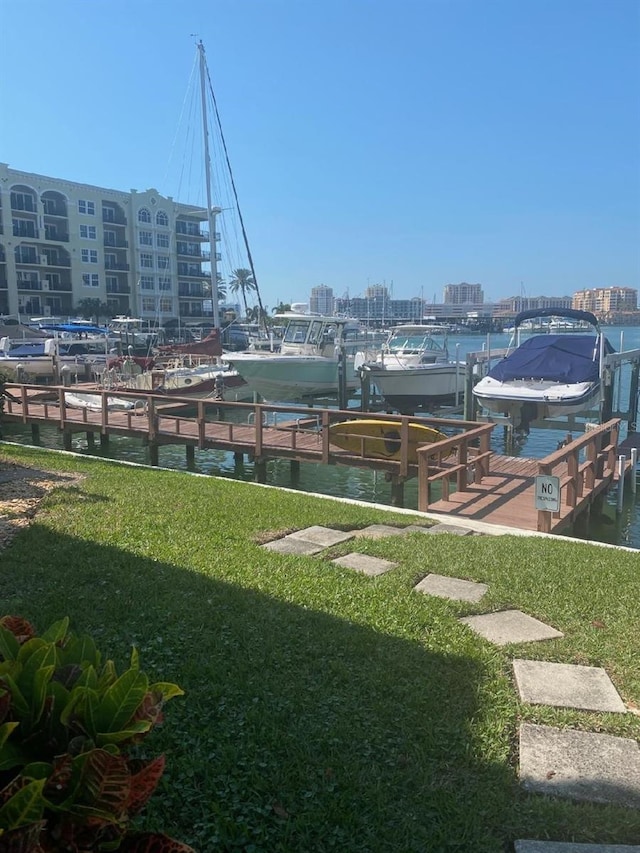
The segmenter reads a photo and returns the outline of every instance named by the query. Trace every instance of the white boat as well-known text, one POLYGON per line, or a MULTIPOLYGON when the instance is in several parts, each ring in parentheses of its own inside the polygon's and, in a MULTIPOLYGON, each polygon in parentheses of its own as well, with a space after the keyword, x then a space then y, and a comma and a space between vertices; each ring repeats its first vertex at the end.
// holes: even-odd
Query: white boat
POLYGON ((374 362, 362 364, 360 370, 367 373, 388 405, 404 413, 412 413, 420 409, 428 409, 438 405, 456 402, 464 394, 465 370, 464 365, 450 360, 447 347, 447 327, 439 325, 418 325, 404 324, 392 328, 388 338, 374 362))
MULTIPOLYGON (((92 411, 102 411, 103 405, 103 400, 102 395, 98 394, 69 392, 65 392, 65 405, 72 408, 86 409, 92 411)), ((107 401, 107 409, 111 411, 120 410, 132 410, 139 406, 144 406, 143 401, 136 401, 129 399, 113 397, 106 397, 107 401)))
POLYGON ((509 352, 474 386, 473 395, 485 409, 510 417, 516 427, 527 431, 533 421, 559 416, 585 414, 596 409, 600 401, 603 356, 614 350, 601 332, 596 317, 589 312, 569 309, 542 309, 522 312, 515 319, 514 346, 509 346, 509 352), (528 318, 557 316, 588 324, 589 331, 580 330, 573 333, 552 334, 547 332, 530 337, 518 346, 518 328, 528 318))
POLYGON ((358 321, 343 317, 306 313, 288 312, 274 317, 277 322, 285 325, 279 353, 249 351, 224 354, 221 359, 236 369, 253 392, 268 402, 300 402, 316 397, 340 397, 340 384, 348 396, 360 388, 360 379, 357 367, 368 358, 366 347, 370 341, 358 321), (344 376, 339 375, 343 365, 344 376))
POLYGON ((131 375, 126 386, 134 390, 177 396, 187 396, 201 399, 206 398, 220 399, 229 402, 244 402, 253 400, 253 394, 237 371, 224 364, 205 363, 192 365, 187 364, 167 365, 163 367, 155 366, 150 370, 131 375))

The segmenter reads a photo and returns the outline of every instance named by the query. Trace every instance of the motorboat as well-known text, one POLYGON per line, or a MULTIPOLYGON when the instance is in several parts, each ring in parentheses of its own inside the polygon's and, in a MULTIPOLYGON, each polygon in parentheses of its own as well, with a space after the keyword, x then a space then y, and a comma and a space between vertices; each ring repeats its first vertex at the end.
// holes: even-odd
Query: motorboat
POLYGON ((597 319, 591 312, 568 309, 540 309, 522 312, 516 316, 514 336, 505 357, 499 360, 473 388, 473 395, 481 406, 490 411, 510 417, 516 427, 527 431, 533 421, 560 416, 584 414, 598 407, 600 400, 603 357, 615 350, 601 332, 597 319), (574 333, 553 334, 548 332, 532 336, 520 343, 518 334, 520 326, 529 319, 552 316, 587 324, 587 331, 580 330, 574 333))
MULTIPOLYGON (((101 394, 96 394, 67 391, 64 396, 65 404, 69 408, 85 409, 89 411, 102 411, 103 405, 103 398, 101 394)), ((129 399, 107 396, 107 410, 112 411, 119 411, 134 410, 138 407, 142 412, 145 402, 129 399)))
POLYGON ((284 331, 278 353, 250 351, 224 354, 221 359, 237 370, 252 391, 267 402, 303 402, 312 398, 340 396, 340 386, 348 396, 360 388, 360 378, 357 367, 368 358, 367 348, 371 340, 357 321, 349 318, 301 312, 287 312, 275 316, 275 321, 284 325, 284 331))
POLYGON ((439 405, 450 404, 461 398, 464 392, 465 372, 464 364, 450 360, 447 345, 447 327, 440 325, 419 325, 403 324, 392 328, 386 341, 374 361, 362 364, 359 371, 366 373, 388 405, 403 413, 412 413, 420 409, 429 409, 439 405))

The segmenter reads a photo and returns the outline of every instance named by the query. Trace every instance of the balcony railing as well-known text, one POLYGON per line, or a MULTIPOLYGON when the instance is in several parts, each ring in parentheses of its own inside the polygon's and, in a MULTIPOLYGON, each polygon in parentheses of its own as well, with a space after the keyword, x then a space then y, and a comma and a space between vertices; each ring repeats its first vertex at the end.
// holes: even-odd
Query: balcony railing
POLYGON ((24 238, 33 239, 39 239, 39 229, 35 228, 32 223, 28 223, 24 226, 13 225, 13 236, 24 238), (30 225, 32 227, 25 227, 30 225))
POLYGON ((130 265, 127 263, 122 263, 106 261, 104 265, 106 270, 127 271, 130 269, 130 265))
POLYGON ((130 288, 128 285, 120 284, 115 284, 107 283, 106 288, 107 295, 108 294, 116 295, 121 294, 130 294, 130 288))
POLYGON ((105 233, 103 245, 110 248, 118 248, 127 249, 129 245, 128 241, 108 236, 105 233))
POLYGON ((103 222, 116 225, 126 225, 127 223, 126 217, 121 213, 111 208, 102 207, 102 214, 103 222))
POLYGON ((62 207, 54 205, 50 205, 45 202, 44 205, 44 215, 47 216, 61 218, 67 218, 67 211, 62 207))

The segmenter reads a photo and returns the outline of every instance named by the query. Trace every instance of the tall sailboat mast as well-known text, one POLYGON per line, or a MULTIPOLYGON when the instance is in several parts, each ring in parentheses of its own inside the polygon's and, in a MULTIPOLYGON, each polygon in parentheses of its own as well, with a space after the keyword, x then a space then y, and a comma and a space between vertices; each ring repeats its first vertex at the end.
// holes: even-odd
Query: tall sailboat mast
POLYGON ((218 293, 218 280, 215 221, 216 215, 222 211, 212 206, 211 180, 211 168, 209 148, 209 138, 206 103, 206 67, 205 52, 202 40, 198 42, 200 78, 202 119, 204 144, 207 209, 210 240, 210 259, 211 294, 213 313, 213 324, 215 328, 220 328, 218 293))

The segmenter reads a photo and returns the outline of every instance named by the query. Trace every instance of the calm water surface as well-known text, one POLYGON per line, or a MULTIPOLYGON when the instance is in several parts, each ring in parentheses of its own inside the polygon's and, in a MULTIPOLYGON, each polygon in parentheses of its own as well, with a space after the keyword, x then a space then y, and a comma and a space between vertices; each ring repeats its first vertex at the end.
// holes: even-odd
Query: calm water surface
MULTIPOLYGON (((302 463, 297 481, 292 484, 289 460, 280 459, 269 461, 267 479, 268 484, 391 505, 391 487, 381 472, 338 466, 302 463)), ((611 491, 602 517, 590 523, 589 538, 640 549, 640 493, 635 497, 627 487, 623 513, 616 514, 616 493, 611 491)), ((103 450, 99 446, 89 449, 84 433, 74 436, 73 451, 150 465, 149 451, 139 440, 116 436, 110 438, 109 448, 103 450)), ((252 463, 236 464, 232 454, 220 451, 201 451, 195 450, 195 468, 197 472, 247 481, 253 481, 254 471, 252 463)), ((546 430, 532 430, 528 436, 523 436, 515 452, 522 456, 540 458, 555 450, 566 431, 546 430)), ((507 335, 495 335, 488 339, 481 336, 456 336, 449 338, 450 356, 464 360, 467 353, 488 347, 492 350, 508 346, 507 335)), ((610 328, 605 331, 615 350, 619 350, 622 336, 623 349, 640 348, 640 327, 610 328)), ((186 456, 184 448, 167 446, 160 448, 160 463, 163 467, 186 469, 186 456)), ((31 429, 20 425, 6 424, 2 430, 5 440, 29 444, 31 440, 31 429)), ((41 428, 41 444, 47 448, 62 449, 62 438, 56 427, 41 428)), ((405 507, 417 510, 417 487, 415 479, 405 483, 405 507)), ((630 371, 628 365, 622 372, 620 399, 621 408, 626 408, 630 371)), ((503 431, 497 426, 492 439, 494 450, 504 452, 503 431)))

